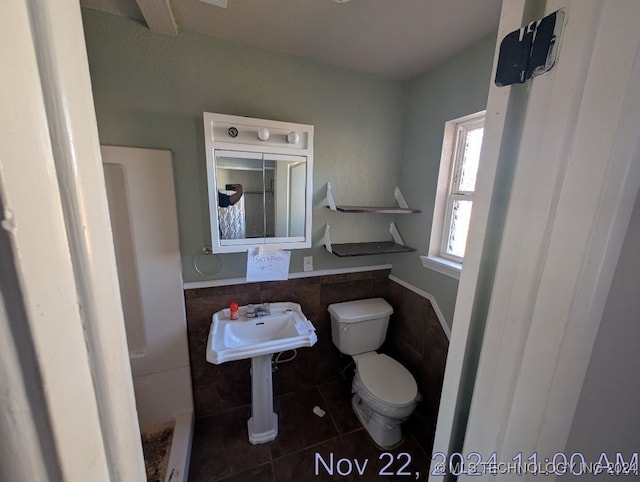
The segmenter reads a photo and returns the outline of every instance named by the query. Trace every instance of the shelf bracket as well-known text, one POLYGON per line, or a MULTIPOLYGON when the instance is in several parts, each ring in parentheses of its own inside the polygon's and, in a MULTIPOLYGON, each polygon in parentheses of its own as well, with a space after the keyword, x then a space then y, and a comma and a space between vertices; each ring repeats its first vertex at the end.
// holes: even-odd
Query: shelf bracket
MULTIPOLYGON (((325 247, 329 253, 333 253, 330 236, 330 227, 329 223, 326 223, 325 228, 323 239, 323 240, 325 247)), ((329 188, 328 186, 328 190, 329 192, 329 188)))
POLYGON ((395 243, 399 245, 405 246, 405 244, 402 239, 400 235, 394 222, 392 222, 391 221, 389 230, 392 236, 395 243))
POLYGON ((394 197, 399 207, 406 209, 410 209, 399 188, 400 187, 395 187, 394 192, 394 197))
POLYGON ((329 181, 326 185, 326 199, 329 205, 330 206, 328 206, 331 210, 336 211, 336 205, 333 196, 330 182, 329 181))

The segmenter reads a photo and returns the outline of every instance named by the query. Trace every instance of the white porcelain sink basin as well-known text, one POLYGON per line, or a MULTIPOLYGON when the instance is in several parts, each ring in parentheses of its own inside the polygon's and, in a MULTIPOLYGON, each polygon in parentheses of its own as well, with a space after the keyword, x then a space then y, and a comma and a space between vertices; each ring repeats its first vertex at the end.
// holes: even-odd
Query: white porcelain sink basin
POLYGON ((206 357, 207 361, 216 364, 270 354, 296 348, 313 346, 317 340, 315 329, 310 321, 306 319, 299 304, 287 302, 270 303, 270 314, 266 316, 247 318, 247 307, 240 307, 238 320, 231 320, 229 316, 229 310, 225 309, 214 314, 208 339, 206 357))
MULTIPOLYGON (((214 314, 207 343, 206 358, 209 363, 218 364, 230 361, 251 358, 252 416, 247 422, 249 441, 253 444, 267 443, 275 439, 278 433, 278 415, 273 411, 272 354, 292 349, 313 346, 317 341, 314 325, 304 316, 299 304, 287 302, 279 302, 269 304, 269 315, 256 317, 247 317, 247 306, 239 307, 239 319, 231 321, 229 309, 225 309, 214 314)), ((262 310, 261 315, 267 313, 262 310)))

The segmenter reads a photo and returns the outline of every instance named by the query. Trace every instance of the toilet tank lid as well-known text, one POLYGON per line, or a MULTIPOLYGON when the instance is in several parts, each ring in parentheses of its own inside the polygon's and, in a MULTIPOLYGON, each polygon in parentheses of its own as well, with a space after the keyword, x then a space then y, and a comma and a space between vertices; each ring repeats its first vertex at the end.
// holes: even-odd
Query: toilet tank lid
POLYGON ((331 315, 340 322, 356 322, 390 316, 393 312, 393 308, 382 298, 373 298, 339 303, 329 305, 328 310, 331 315))

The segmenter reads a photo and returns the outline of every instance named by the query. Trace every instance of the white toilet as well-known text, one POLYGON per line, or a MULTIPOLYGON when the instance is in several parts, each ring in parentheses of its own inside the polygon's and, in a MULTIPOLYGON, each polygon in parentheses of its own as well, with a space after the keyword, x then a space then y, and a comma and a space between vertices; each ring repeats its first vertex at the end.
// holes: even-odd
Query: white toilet
POLYGON ((401 364, 387 355, 379 354, 375 351, 381 346, 385 339, 390 316, 394 309, 382 298, 374 298, 333 304, 328 307, 331 318, 332 340, 334 344, 341 352, 352 356, 357 367, 353 383, 352 406, 359 419, 377 445, 383 448, 391 448, 402 440, 401 425, 413 412, 420 397, 415 380, 409 371, 401 364))

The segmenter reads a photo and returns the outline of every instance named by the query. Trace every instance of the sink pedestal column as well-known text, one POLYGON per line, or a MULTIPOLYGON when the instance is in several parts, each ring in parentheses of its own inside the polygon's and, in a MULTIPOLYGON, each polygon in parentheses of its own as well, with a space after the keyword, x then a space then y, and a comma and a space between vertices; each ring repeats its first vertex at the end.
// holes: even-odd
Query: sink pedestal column
POLYGON ((249 441, 253 444, 262 444, 273 440, 277 437, 278 431, 278 421, 277 414, 273 412, 272 365, 271 367, 272 354, 256 356, 251 359, 252 377, 252 416, 247 422, 248 427, 249 441))

